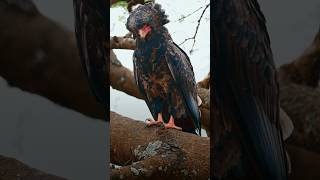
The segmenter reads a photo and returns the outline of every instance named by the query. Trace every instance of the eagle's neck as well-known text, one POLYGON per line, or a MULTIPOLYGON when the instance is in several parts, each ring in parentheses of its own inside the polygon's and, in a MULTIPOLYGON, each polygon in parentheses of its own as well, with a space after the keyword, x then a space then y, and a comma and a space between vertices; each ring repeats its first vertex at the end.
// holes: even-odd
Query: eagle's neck
POLYGON ((156 31, 158 32, 153 32, 147 41, 139 40, 136 41, 137 45, 137 47, 135 51, 136 55, 140 57, 139 62, 144 68, 145 73, 149 73, 154 71, 157 66, 161 63, 161 59, 165 56, 167 48, 168 41, 172 39, 171 38, 167 31, 156 31))
POLYGON ((153 31, 148 40, 137 39, 136 43, 137 48, 141 50, 145 50, 147 51, 156 48, 160 48, 167 45, 168 40, 171 40, 171 38, 169 34, 167 29, 164 27, 163 27, 156 31, 153 31))

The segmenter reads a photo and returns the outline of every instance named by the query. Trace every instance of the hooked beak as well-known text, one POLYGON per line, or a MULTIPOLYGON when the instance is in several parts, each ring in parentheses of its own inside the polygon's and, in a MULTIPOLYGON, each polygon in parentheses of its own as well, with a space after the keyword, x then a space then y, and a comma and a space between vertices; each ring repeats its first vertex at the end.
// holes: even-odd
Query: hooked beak
POLYGON ((151 31, 151 27, 147 25, 145 25, 140 29, 139 30, 139 34, 140 38, 145 39, 145 38, 149 33, 151 31))

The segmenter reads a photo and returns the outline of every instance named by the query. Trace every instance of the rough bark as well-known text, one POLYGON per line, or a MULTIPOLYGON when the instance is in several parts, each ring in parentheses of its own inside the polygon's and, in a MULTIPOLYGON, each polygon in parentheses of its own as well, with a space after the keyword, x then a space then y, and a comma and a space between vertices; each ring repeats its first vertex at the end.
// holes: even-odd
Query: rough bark
MULTIPOLYGON (((209 171, 209 139, 204 137, 199 137, 192 134, 170 129, 170 130, 165 129, 161 126, 157 127, 146 128, 144 123, 125 117, 111 111, 110 116, 110 131, 111 143, 110 151, 111 163, 119 165, 117 168, 111 168, 111 179, 164 179, 208 179, 209 171)), ((320 155, 295 146, 289 145, 287 149, 290 156, 292 167, 292 173, 289 180, 301 180, 299 179, 311 180, 320 178, 320 173, 318 169, 320 166, 320 155)))
POLYGON ((200 137, 192 134, 170 129, 170 130, 159 127, 154 127, 146 128, 144 123, 140 121, 135 121, 112 112, 110 113, 111 121, 110 128, 111 144, 110 151, 112 163, 123 166, 121 168, 113 169, 112 172, 112 179, 120 179, 120 175, 124 179, 143 179, 147 177, 154 179, 182 179, 204 179, 208 179, 209 175, 209 138, 205 137, 200 137))
POLYGON ((280 100, 282 108, 287 112, 293 122, 295 128, 291 137, 289 138, 288 143, 307 148, 309 150, 320 153, 320 88, 316 86, 319 84, 320 66, 320 29, 312 43, 301 56, 294 61, 279 68, 280 84, 280 100))
POLYGON ((103 109, 91 94, 87 83, 82 71, 75 40, 74 33, 66 30, 55 22, 41 15, 36 9, 32 8, 29 10, 20 6, 17 4, 9 6, 4 3, 0 3, 0 52, 1 56, 0 67, 0 75, 6 79, 11 86, 17 86, 23 90, 43 96, 62 106, 69 108, 95 118, 99 118, 103 119, 105 113, 103 109))
POLYGON ((288 143, 298 145, 296 146, 304 147, 315 152, 320 153, 320 89, 318 88, 316 89, 309 87, 292 83, 283 83, 280 87, 280 94, 281 92, 280 100, 283 108, 288 114, 290 116, 295 128, 292 135, 288 140, 288 143))
POLYGON ((306 49, 302 55, 292 62, 288 64, 286 64, 280 67, 280 71, 279 72, 281 80, 286 82, 307 86, 314 87, 314 88, 319 86, 320 70, 320 27, 319 30, 310 46, 306 49))
POLYGON ((12 158, 5 157, 0 155, 0 180, 50 180, 66 180, 65 178, 59 177, 52 175, 50 175, 36 169, 30 167, 12 158))

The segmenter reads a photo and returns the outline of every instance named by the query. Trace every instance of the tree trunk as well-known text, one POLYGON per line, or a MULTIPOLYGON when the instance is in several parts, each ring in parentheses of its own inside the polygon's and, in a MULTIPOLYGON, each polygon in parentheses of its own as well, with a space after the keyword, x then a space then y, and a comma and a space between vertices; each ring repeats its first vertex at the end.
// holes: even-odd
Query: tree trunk
POLYGON ((50 175, 36 169, 28 167, 28 166, 12 158, 5 157, 0 155, 0 179, 3 180, 53 180, 66 180, 65 178, 59 177, 52 175, 50 175))

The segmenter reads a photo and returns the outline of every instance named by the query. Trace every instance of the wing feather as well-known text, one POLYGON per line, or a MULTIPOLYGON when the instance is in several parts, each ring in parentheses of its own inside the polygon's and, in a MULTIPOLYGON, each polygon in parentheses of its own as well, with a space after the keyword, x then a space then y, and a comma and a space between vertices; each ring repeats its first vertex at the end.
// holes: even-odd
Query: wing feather
POLYGON ((78 48, 83 69, 85 75, 88 80, 90 88, 92 92, 95 96, 98 101, 108 108, 109 104, 109 88, 107 84, 108 77, 107 76, 107 71, 109 68, 109 64, 107 61, 108 54, 105 47, 105 43, 107 39, 108 26, 107 19, 108 19, 107 15, 108 11, 106 1, 100 0, 96 1, 92 0, 73 0, 74 7, 75 21, 75 30, 78 48))
MULTIPOLYGON (((243 136, 242 142, 257 164, 259 169, 265 178, 283 179, 287 178, 286 162, 285 155, 279 122, 279 92, 276 71, 270 46, 270 42, 265 23, 264 17, 256 0, 219 0, 215 3, 214 10, 214 31, 215 55, 213 65, 214 68, 213 77, 217 94, 222 97, 231 96, 234 100, 235 106, 238 113, 238 117, 233 117, 232 121, 237 124, 243 136), (218 89, 221 87, 225 89, 218 89), (224 93, 229 92, 229 94, 224 93)), ((228 114, 228 106, 223 106, 224 114, 228 114)))
POLYGON ((137 54, 134 51, 133 59, 134 77, 139 90, 142 96, 143 96, 146 103, 154 119, 156 120, 158 115, 157 114, 155 106, 155 103, 153 99, 148 98, 146 94, 145 89, 143 86, 143 81, 141 71, 139 71, 139 66, 137 62, 139 57, 135 55, 137 54))
POLYGON ((173 42, 169 40, 167 50, 165 56, 166 56, 166 60, 172 76, 179 89, 184 99, 187 108, 189 113, 192 118, 195 128, 198 130, 200 135, 201 130, 200 113, 197 100, 197 94, 196 83, 192 66, 189 58, 185 52, 177 45, 173 42))

